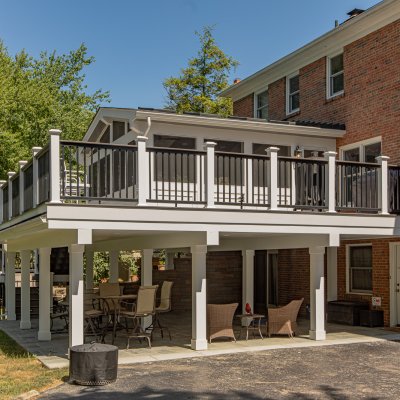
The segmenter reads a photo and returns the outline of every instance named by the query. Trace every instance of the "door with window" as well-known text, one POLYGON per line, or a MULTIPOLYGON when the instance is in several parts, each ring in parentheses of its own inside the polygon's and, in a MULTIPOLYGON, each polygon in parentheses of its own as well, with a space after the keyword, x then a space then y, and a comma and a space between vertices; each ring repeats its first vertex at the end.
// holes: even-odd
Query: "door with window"
POLYGON ((393 265, 391 266, 392 290, 391 296, 393 296, 391 302, 391 314, 394 313, 391 317, 391 323, 394 323, 394 325, 400 325, 400 243, 396 243, 392 249, 394 251, 393 258, 393 265))
POLYGON ((278 304, 278 254, 274 252, 262 251, 255 251, 254 278, 254 312, 266 315, 268 307, 272 305, 277 306, 278 304))

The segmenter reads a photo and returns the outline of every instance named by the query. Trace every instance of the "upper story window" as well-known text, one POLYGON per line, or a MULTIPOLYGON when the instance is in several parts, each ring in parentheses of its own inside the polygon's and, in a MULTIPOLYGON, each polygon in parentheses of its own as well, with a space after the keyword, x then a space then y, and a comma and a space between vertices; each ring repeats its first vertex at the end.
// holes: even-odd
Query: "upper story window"
POLYGON ((333 57, 328 58, 328 97, 333 97, 340 94, 344 93, 344 73, 343 52, 333 57))
POLYGON ((255 103, 256 107, 255 112, 255 117, 258 118, 267 120, 268 118, 268 92, 267 90, 260 93, 256 94, 255 103))
POLYGON ((377 163, 376 157, 381 156, 381 142, 380 138, 374 138, 365 141, 359 142, 349 145, 345 146, 341 148, 341 158, 345 161, 363 162, 370 163, 377 163))
POLYGON ((287 77, 286 82, 286 106, 287 110, 285 111, 289 114, 299 111, 300 107, 300 101, 299 78, 299 74, 297 73, 291 75, 287 77))

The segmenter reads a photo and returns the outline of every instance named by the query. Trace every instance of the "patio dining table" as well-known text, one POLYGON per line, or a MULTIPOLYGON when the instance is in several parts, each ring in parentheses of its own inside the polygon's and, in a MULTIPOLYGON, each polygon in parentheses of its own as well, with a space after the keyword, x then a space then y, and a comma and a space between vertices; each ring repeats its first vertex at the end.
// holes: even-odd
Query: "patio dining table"
MULTIPOLYGON (((97 299, 105 301, 107 305, 108 315, 113 320, 112 329, 112 344, 114 344, 116 333, 119 315, 120 307, 122 301, 129 301, 129 300, 133 301, 137 299, 137 295, 133 294, 129 294, 123 295, 115 295, 103 296, 97 295, 93 296, 93 299, 97 299)), ((107 323, 107 325, 105 329, 109 328, 107 323)))

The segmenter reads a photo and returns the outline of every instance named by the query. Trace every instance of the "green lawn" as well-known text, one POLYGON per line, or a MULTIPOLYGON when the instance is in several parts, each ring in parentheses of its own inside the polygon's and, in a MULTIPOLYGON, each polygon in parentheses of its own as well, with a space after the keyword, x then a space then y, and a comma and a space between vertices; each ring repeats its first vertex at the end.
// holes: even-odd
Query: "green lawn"
POLYGON ((40 391, 48 387, 50 387, 62 382, 62 378, 68 375, 68 369, 62 369, 50 370, 42 366, 42 364, 29 353, 27 352, 0 329, 0 400, 10 399, 18 395, 31 390, 36 390, 40 391))

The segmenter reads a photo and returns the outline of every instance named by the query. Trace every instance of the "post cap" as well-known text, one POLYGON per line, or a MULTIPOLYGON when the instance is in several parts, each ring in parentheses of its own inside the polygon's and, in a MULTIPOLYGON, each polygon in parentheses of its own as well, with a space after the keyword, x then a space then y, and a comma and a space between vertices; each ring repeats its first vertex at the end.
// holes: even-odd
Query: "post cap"
POLYGON ((216 147, 217 143, 212 141, 209 141, 205 142, 205 147, 208 148, 212 148, 216 147))
POLYGON ((17 173, 13 171, 9 171, 7 174, 8 178, 14 177, 13 176, 17 173))
POLYGON ((60 129, 50 129, 49 132, 50 135, 55 135, 60 136, 62 132, 60 129))
POLYGON ((270 147, 269 147, 265 150, 267 153, 268 154, 272 153, 276 153, 281 149, 278 147, 272 146, 270 147))
POLYGON ((336 157, 337 153, 338 152, 332 151, 326 151, 325 153, 324 151, 324 156, 327 157, 336 157))
POLYGON ((8 182, 5 180, 0 180, 0 186, 6 183, 8 182))
POLYGON ((33 155, 35 155, 42 150, 42 147, 32 147, 32 151, 33 155))
POLYGON ((375 158, 378 162, 379 163, 381 161, 387 161, 391 158, 390 157, 381 155, 382 156, 379 156, 375 158))
POLYGON ((146 136, 137 136, 136 140, 138 141, 136 142, 147 142, 149 138, 146 136))
POLYGON ((28 162, 29 161, 21 160, 18 162, 20 168, 21 168, 27 164, 28 162))

